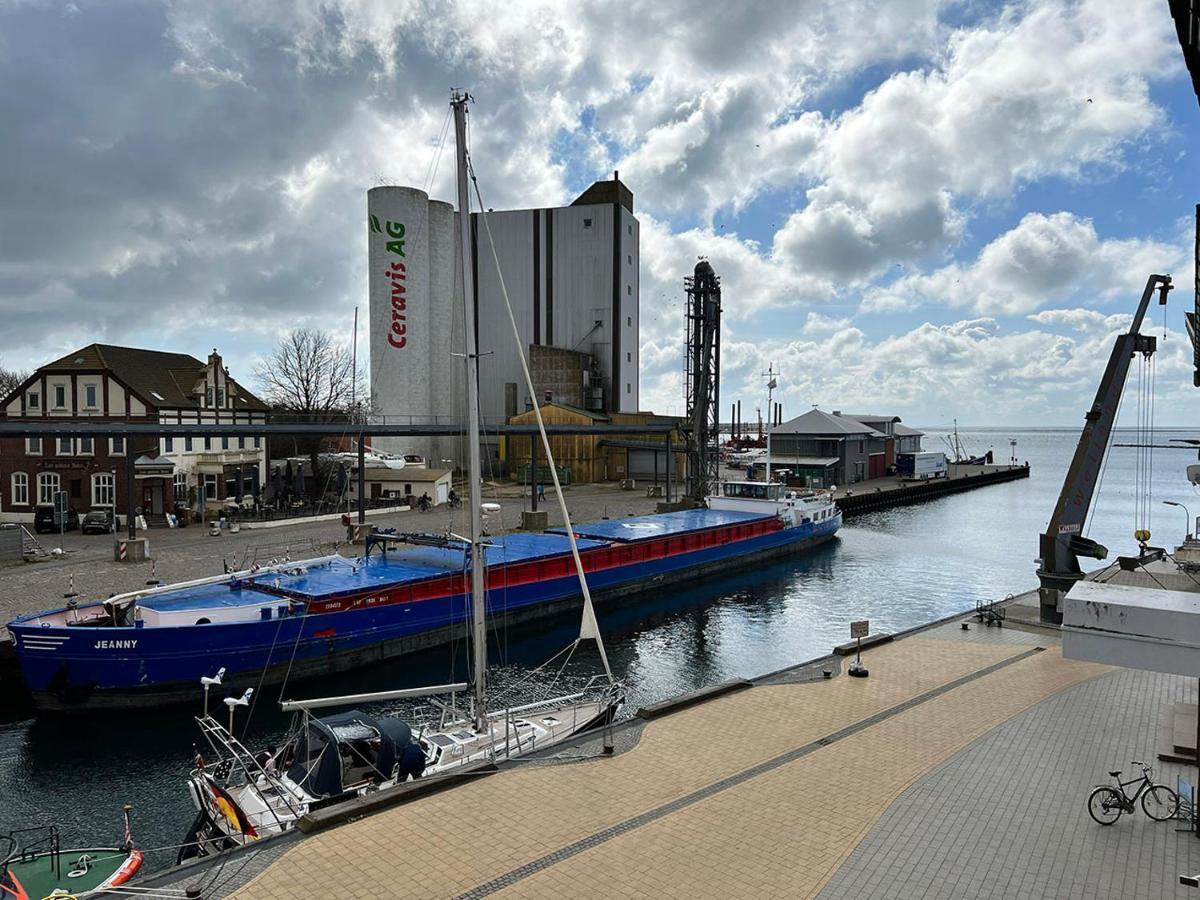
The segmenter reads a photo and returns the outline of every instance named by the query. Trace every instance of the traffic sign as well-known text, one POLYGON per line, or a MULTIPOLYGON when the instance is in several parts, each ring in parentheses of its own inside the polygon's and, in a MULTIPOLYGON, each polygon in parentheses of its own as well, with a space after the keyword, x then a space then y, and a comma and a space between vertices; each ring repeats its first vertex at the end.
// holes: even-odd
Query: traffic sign
POLYGON ((65 523, 69 506, 69 497, 66 491, 58 491, 53 493, 54 520, 54 524, 62 527, 65 523))
POLYGON ((869 633, 869 620, 862 620, 860 621, 854 621, 850 623, 850 638, 855 639, 866 637, 869 633))

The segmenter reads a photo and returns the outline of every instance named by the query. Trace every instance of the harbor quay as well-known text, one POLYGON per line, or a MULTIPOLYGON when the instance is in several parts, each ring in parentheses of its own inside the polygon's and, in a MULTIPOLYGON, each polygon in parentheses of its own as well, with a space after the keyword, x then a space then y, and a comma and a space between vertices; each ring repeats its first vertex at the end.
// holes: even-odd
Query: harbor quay
MULTIPOLYGON (((143 883, 146 888, 273 900, 302 896, 313 884, 334 885, 343 896, 382 897, 876 897, 1149 898, 1190 896, 1177 877, 1200 869, 1200 842, 1177 821, 1154 822, 1139 813, 1102 828, 1087 816, 1088 791, 1134 759, 1154 761, 1153 737, 1174 702, 1195 699, 1195 680, 1063 659, 1056 630, 1015 624, 988 628, 969 616, 912 632, 862 652, 868 678, 850 678, 837 656, 734 685, 702 702, 659 705, 614 728, 610 757, 598 737, 459 780, 453 787, 366 815, 329 809, 311 815, 301 831, 218 862, 168 872, 143 883)), ((1172 785, 1195 768, 1156 762, 1155 780, 1172 785)))
POLYGON ((840 487, 833 492, 836 501, 843 514, 850 515, 924 501, 993 484, 1029 477, 1030 465, 1003 465, 948 463, 945 476, 924 480, 918 480, 892 475, 856 483, 846 487, 840 487))

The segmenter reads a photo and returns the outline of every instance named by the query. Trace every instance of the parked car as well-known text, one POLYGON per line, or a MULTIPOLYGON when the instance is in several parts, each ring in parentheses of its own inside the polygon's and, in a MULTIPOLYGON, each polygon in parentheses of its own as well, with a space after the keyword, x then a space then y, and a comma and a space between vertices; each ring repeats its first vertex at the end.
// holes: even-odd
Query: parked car
MULTIPOLYGON (((52 504, 43 504, 36 507, 34 521, 34 529, 36 533, 57 532, 61 528, 55 523, 54 508, 52 504)), ((69 507, 67 513, 64 524, 64 530, 76 530, 79 526, 79 517, 77 512, 73 507, 69 507)))
POLYGON ((106 509, 99 509, 87 512, 80 523, 81 533, 86 534, 98 533, 105 534, 115 532, 119 526, 112 510, 106 509))

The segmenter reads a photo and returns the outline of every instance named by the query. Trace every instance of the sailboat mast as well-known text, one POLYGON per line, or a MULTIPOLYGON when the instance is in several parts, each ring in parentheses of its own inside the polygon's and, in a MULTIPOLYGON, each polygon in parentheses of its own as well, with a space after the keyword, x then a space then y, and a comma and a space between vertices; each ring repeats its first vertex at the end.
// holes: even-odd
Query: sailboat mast
POLYGON ((459 257, 462 275, 467 374, 467 441, 469 497, 472 616, 472 657, 473 715, 476 729, 481 732, 486 726, 486 665, 485 574, 481 521, 481 483, 480 427, 478 396, 478 352, 476 343, 473 272, 468 259, 471 230, 465 130, 466 105, 470 95, 454 91, 451 103, 455 121, 457 168, 457 189, 460 231, 459 257))

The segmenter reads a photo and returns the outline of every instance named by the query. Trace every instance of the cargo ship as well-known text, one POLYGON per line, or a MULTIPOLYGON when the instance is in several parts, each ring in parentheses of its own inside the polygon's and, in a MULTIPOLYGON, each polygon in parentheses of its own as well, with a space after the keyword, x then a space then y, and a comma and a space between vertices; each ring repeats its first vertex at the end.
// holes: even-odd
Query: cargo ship
MULTIPOLYGON (((361 558, 333 556, 277 564, 179 584, 149 588, 97 601, 19 617, 8 624, 24 677, 39 711, 134 707, 192 701, 200 679, 225 669, 225 686, 236 688, 344 671, 449 641, 470 616, 469 544, 454 537, 383 532, 370 536, 361 558)), ((725 482, 704 508, 574 525, 573 531, 589 584, 597 600, 661 589, 665 585, 812 548, 836 535, 842 518, 829 493, 754 482, 725 482)), ((566 532, 554 529, 542 534, 518 533, 493 537, 486 551, 486 614, 504 616, 509 625, 546 617, 579 607, 580 591, 566 532)))

